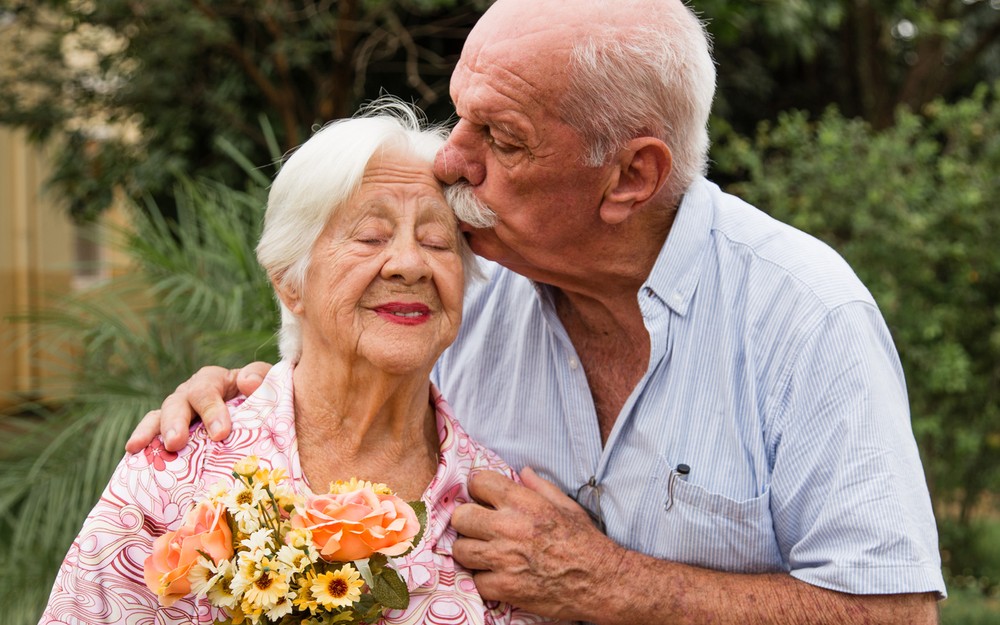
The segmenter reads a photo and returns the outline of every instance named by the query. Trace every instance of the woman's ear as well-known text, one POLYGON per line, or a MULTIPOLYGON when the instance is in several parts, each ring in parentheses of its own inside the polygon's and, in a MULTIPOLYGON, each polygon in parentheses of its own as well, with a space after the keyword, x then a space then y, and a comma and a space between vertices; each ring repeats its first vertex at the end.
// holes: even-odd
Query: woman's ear
POLYGON ((659 192, 669 175, 672 168, 672 155, 665 143, 657 138, 645 136, 632 139, 619 151, 600 210, 601 220, 612 225, 622 223, 638 210, 659 192))
POLYGON ((296 315, 302 315, 302 305, 300 296, 298 290, 290 285, 284 284, 280 277, 270 279, 276 294, 280 300, 288 310, 296 315))

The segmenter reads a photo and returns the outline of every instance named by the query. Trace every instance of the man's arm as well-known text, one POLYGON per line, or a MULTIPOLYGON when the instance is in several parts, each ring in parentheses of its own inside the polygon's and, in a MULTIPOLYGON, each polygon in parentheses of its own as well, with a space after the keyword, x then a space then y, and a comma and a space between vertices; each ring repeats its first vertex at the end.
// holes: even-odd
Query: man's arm
POLYGON ((626 624, 701 623, 754 625, 771 624, 937 624, 936 594, 932 593, 889 595, 854 595, 830 591, 798 580, 787 574, 745 574, 720 572, 657 559, 622 548, 595 529, 586 512, 556 487, 526 468, 521 474, 525 487, 486 471, 473 477, 469 491, 481 504, 467 504, 457 508, 451 523, 462 536, 454 543, 454 558, 476 572, 476 584, 483 598, 501 600, 545 616, 610 625, 626 624))
POLYGON ((205 423, 213 440, 222 440, 231 432, 231 422, 224 402, 242 393, 249 396, 258 388, 272 365, 264 362, 253 362, 240 369, 229 369, 213 366, 205 366, 164 399, 160 409, 149 411, 136 427, 126 444, 126 451, 134 454, 145 448, 158 434, 162 435, 165 448, 170 451, 177 451, 184 447, 188 440, 190 424, 200 416, 205 423))

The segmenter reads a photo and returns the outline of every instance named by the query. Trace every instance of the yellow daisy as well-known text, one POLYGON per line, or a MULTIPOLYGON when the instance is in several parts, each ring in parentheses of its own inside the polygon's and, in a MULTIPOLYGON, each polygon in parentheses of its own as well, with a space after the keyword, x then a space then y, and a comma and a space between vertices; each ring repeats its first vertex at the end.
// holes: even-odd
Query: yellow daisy
POLYGON ((258 469, 259 463, 259 458, 254 455, 250 455, 236 462, 233 469, 234 473, 244 477, 250 477, 254 475, 258 469))
POLYGON ((277 560, 290 569, 294 573, 300 573, 318 559, 318 552, 311 545, 305 548, 297 548, 290 545, 284 545, 279 550, 276 555, 277 560))
POLYGON ((264 567, 262 560, 266 559, 267 553, 261 550, 241 551, 232 581, 230 583, 230 588, 234 594, 242 600, 244 595, 252 584, 264 573, 264 567))
POLYGON ((265 610, 269 610, 277 606, 289 590, 289 586, 287 578, 270 558, 264 558, 258 566, 259 575, 250 583, 246 585, 243 594, 243 600, 244 606, 248 605, 265 610))
POLYGON ((220 479, 209 487, 208 496, 210 502, 217 503, 223 503, 229 494, 229 490, 234 486, 224 479, 220 479))
POLYGON ((295 548, 302 548, 308 545, 311 545, 312 533, 310 529, 306 528, 292 528, 287 531, 284 536, 284 543, 295 548))
POLYGON ((291 595, 281 597, 274 606, 264 612, 271 622, 276 622, 286 615, 291 614, 294 608, 293 600, 294 598, 294 594, 289 594, 291 595))
POLYGON ((279 484, 274 487, 271 490, 278 507, 285 512, 290 512, 295 509, 296 504, 302 500, 302 497, 296 493, 293 489, 286 484, 279 484))
POLYGON ((270 553, 275 546, 272 531, 268 528, 263 528, 255 531, 249 535, 249 537, 240 541, 240 546, 246 548, 239 551, 243 552, 240 557, 243 558, 245 553, 247 557, 257 560, 259 560, 261 553, 270 553))
POLYGON ((280 467, 272 469, 260 468, 253 474, 253 481, 262 483, 265 487, 269 488, 273 491, 280 483, 288 478, 287 471, 280 467))
POLYGON ((364 583, 355 569, 349 564, 345 564, 341 569, 323 573, 317 576, 310 588, 313 598, 321 605, 326 608, 332 608, 347 607, 361 598, 361 589, 364 583))
POLYGON ((330 483, 329 494, 341 494, 353 492, 367 488, 377 494, 385 494, 389 495, 393 494, 386 484, 369 482, 352 477, 349 481, 338 480, 330 483))
MULTIPOLYGON (((248 621, 253 625, 258 625, 263 614, 263 609, 252 605, 245 601, 243 601, 238 608, 241 620, 238 622, 248 621)), ((236 622, 234 619, 234 625, 236 622)))
POLYGON ((218 607, 227 608, 232 608, 237 605, 238 599, 231 590, 231 586, 235 572, 235 566, 228 566, 224 576, 221 581, 209 589, 207 595, 212 604, 218 607))
POLYGON ((315 614, 319 609, 319 605, 313 598, 308 586, 307 587, 304 583, 293 600, 294 607, 301 612, 309 611, 310 613, 315 614))
POLYGON ((237 484, 234 489, 223 500, 229 512, 237 523, 240 530, 246 533, 251 533, 261 527, 259 506, 267 497, 267 493, 259 483, 249 486, 245 484, 237 484))
POLYGON ((188 574, 188 579, 191 584, 191 592, 200 597, 207 595, 209 591, 221 582, 225 580, 231 565, 230 561, 222 559, 218 564, 202 556, 190 570, 188 574))
POLYGON ((235 604, 229 607, 226 611, 229 617, 229 621, 234 625, 242 625, 247 618, 240 606, 235 604))

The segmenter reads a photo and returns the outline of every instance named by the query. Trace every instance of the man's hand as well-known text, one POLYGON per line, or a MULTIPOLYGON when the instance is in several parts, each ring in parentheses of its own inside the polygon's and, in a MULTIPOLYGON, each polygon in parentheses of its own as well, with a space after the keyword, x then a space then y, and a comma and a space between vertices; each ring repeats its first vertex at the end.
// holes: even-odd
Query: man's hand
POLYGON ((126 444, 126 450, 130 453, 137 453, 147 446, 158 434, 162 434, 165 448, 171 451, 176 451, 184 447, 188 440, 189 425, 199 416, 204 421, 213 440, 222 440, 231 432, 229 413, 224 402, 240 394, 249 396, 258 388, 272 365, 264 362, 254 362, 240 369, 226 369, 214 366, 206 366, 182 384, 162 402, 160 409, 148 412, 136 427, 126 444))
POLYGON ((483 471, 473 475, 470 481, 470 494, 480 503, 460 505, 455 511, 451 523, 461 536, 454 543, 453 554, 457 562, 474 571, 476 587, 483 598, 504 601, 540 615, 568 620, 588 620, 586 598, 596 599, 594 589, 601 586, 601 580, 613 575, 624 551, 596 529, 586 511, 554 485, 541 478, 529 467, 520 472, 524 487, 495 472, 483 471))
POLYGON ((460 535, 452 547, 455 560, 474 571, 476 585, 483 598, 504 601, 546 617, 621 625, 717 623, 721 625, 780 625, 858 624, 931 625, 937 622, 935 593, 896 595, 849 595, 810 585, 784 573, 749 574, 721 572, 653 558, 618 546, 594 528, 585 510, 529 468, 522 471, 523 487, 495 472, 483 471, 472 476, 469 490, 478 503, 461 505, 455 510, 451 522, 460 535))

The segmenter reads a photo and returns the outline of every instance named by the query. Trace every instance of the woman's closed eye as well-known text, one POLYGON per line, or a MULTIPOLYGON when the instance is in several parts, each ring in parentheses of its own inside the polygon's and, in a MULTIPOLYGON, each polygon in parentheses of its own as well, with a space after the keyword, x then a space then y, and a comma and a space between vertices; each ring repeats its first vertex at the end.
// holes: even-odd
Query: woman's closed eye
POLYGON ((361 243, 369 245, 382 245, 389 241, 391 235, 387 233, 383 232, 368 230, 359 232, 354 236, 355 240, 361 243))
POLYGON ((459 233, 453 223, 451 209, 442 204, 440 210, 445 211, 450 219, 444 220, 431 214, 422 223, 418 224, 414 232, 417 242, 424 248, 436 251, 457 251, 459 233))
POLYGON ((454 249, 454 246, 453 242, 444 237, 430 237, 420 240, 421 245, 432 250, 445 251, 450 251, 454 249))

